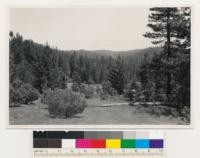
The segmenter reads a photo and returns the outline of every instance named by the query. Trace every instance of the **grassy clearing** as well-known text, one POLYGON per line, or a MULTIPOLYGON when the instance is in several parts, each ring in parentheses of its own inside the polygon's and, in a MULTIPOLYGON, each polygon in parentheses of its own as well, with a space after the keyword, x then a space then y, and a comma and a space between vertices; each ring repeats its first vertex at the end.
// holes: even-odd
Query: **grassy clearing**
POLYGON ((66 125, 71 124, 69 125, 88 124, 123 124, 140 125, 144 124, 149 125, 170 125, 187 124, 179 118, 177 118, 166 116, 158 116, 152 115, 144 111, 144 113, 136 107, 127 105, 118 106, 112 106, 104 107, 100 105, 110 103, 116 102, 121 103, 126 101, 122 98, 111 98, 106 100, 102 100, 98 98, 94 98, 92 99, 87 99, 88 107, 86 107, 83 113, 75 115, 71 118, 66 119, 62 118, 51 118, 48 112, 47 105, 42 104, 40 100, 35 101, 33 104, 27 105, 24 104, 18 107, 10 108, 10 116, 9 120, 11 125, 66 125))

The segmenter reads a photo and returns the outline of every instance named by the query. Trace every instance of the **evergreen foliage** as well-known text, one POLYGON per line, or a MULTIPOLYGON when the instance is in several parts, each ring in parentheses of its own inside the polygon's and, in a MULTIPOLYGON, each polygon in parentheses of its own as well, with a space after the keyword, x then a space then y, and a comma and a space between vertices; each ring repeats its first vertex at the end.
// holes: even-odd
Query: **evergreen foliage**
POLYGON ((15 80, 13 84, 10 87, 10 106, 18 106, 20 104, 28 104, 38 99, 39 95, 38 91, 29 84, 25 83, 23 83, 23 82, 19 80, 15 80))
POLYGON ((83 95, 82 94, 65 89, 66 90, 60 89, 55 89, 54 91, 50 90, 45 93, 43 100, 48 106, 49 114, 53 117, 71 117, 76 114, 81 113, 82 113, 86 106, 87 106, 86 101, 83 95))
POLYGON ((123 60, 119 55, 118 57, 115 64, 111 67, 109 74, 108 79, 110 82, 112 86, 118 93, 119 94, 123 94, 124 90, 124 79, 123 64, 123 60))
MULTIPOLYGON (((138 81, 138 75, 136 75, 139 69, 142 62, 142 54, 145 52, 149 52, 150 59, 155 49, 151 48, 143 50, 138 50, 135 52, 127 51, 125 56, 125 52, 112 52, 111 51, 112 55, 102 53, 105 51, 92 51, 94 52, 82 50, 72 51, 63 51, 56 48, 52 48, 46 43, 45 45, 36 43, 31 40, 26 40, 18 33, 15 34, 14 32, 10 31, 9 47, 10 51, 9 59, 10 73, 9 71, 10 86, 13 87, 13 83, 17 80, 21 81, 25 84, 29 84, 36 89, 42 94, 45 90, 49 88, 53 90, 57 88, 65 89, 68 82, 73 82, 74 84, 73 88, 79 91, 80 85, 81 83, 92 84, 101 84, 107 81, 110 72, 115 73, 115 70, 117 70, 118 75, 122 74, 126 77, 119 76, 118 79, 119 83, 113 83, 112 95, 114 94, 116 89, 119 93, 123 93, 123 87, 134 79, 138 81), (116 55, 122 53, 118 59, 116 55), (124 60, 126 62, 121 62, 124 60)), ((112 80, 112 76, 110 79, 112 80)))
MULTIPOLYGON (((36 43, 31 40, 26 40, 18 33, 10 31, 9 48, 10 53, 9 58, 10 71, 9 75, 10 83, 10 104, 15 103, 30 102, 22 100, 22 90, 18 93, 19 89, 29 89, 43 93, 48 89, 66 89, 68 83, 73 82, 72 90, 79 92, 83 91, 89 99, 92 95, 93 91, 91 87, 84 88, 80 85, 96 84, 103 85, 99 92, 104 99, 109 95, 113 96, 117 94, 123 95, 124 91, 129 92, 134 88, 141 96, 145 96, 145 101, 158 101, 169 102, 179 109, 185 106, 190 106, 190 31, 191 27, 190 16, 190 7, 179 8, 169 7, 163 8, 150 8, 150 11, 148 27, 152 30, 144 34, 145 37, 152 39, 152 43, 159 47, 133 51, 119 52, 115 52, 103 50, 94 51, 78 50, 64 51, 50 47, 47 42, 45 45, 36 43), (138 89, 132 86, 141 81, 142 88, 138 89)), ((38 98, 32 92, 32 98, 38 98)), ((27 99, 32 101, 33 99, 27 99)))
MULTIPOLYGON (((147 32, 144 36, 152 39, 152 43, 156 45, 160 44, 163 48, 159 54, 154 54, 152 61, 148 63, 144 63, 140 71, 141 81, 145 88, 148 83, 151 92, 153 93, 153 100, 158 101, 165 101, 169 102, 179 109, 184 106, 190 106, 190 24, 190 8, 185 7, 180 9, 171 7, 172 8, 150 8, 151 13, 149 16, 149 23, 147 26, 151 28, 152 32, 147 32)), ((149 100, 149 94, 145 94, 146 99, 149 100)))

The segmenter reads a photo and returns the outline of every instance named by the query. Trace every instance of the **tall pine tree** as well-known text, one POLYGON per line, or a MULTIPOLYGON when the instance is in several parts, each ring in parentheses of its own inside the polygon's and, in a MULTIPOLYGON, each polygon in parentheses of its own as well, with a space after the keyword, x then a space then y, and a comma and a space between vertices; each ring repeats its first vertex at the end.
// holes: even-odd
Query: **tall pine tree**
POLYGON ((155 96, 154 93, 155 92, 154 87, 154 83, 152 79, 152 74, 150 68, 150 63, 148 59, 149 59, 148 56, 147 52, 144 56, 143 63, 141 66, 140 71, 139 75, 140 73, 140 75, 143 91, 142 91, 145 97, 145 101, 153 101, 155 96))
POLYGON ((153 31, 149 32, 146 32, 145 37, 153 39, 152 44, 156 45, 160 44, 164 47, 164 51, 162 59, 165 70, 167 80, 166 85, 166 93, 168 101, 170 100, 172 89, 172 78, 173 64, 171 61, 173 54, 173 48, 177 37, 176 30, 177 23, 176 18, 179 14, 179 12, 178 8, 170 7, 164 8, 160 8, 154 7, 156 8, 150 8, 151 13, 149 16, 149 22, 147 26, 153 31))
POLYGON ((124 80, 123 65, 123 60, 119 55, 118 57, 115 64, 114 64, 110 70, 109 77, 108 75, 108 80, 111 82, 112 86, 116 91, 117 89, 118 94, 122 94, 124 91, 124 80))

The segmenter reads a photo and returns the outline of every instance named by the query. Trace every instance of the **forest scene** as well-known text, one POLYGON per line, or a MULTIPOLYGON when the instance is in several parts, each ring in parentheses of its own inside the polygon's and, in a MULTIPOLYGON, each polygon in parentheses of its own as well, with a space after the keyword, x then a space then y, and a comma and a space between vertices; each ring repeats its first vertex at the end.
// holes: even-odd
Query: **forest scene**
POLYGON ((190 69, 191 35, 191 7, 153 7, 148 9, 147 25, 145 26, 147 29, 140 37, 151 42, 151 47, 137 49, 133 48, 128 50, 111 50, 106 48, 91 50, 83 48, 77 49, 61 49, 46 42, 45 44, 26 38, 19 32, 14 30, 10 30, 9 35, 9 121, 10 125, 90 125, 88 124, 101 125, 111 124, 120 125, 190 125, 190 69))

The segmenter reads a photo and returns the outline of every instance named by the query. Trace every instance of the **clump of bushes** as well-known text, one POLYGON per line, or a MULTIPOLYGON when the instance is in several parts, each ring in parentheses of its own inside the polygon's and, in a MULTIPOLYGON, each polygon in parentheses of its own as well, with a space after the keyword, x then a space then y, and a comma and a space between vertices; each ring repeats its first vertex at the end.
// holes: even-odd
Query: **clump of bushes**
POLYGON ((102 100, 105 100, 109 98, 109 95, 106 93, 102 93, 100 96, 102 100))
POLYGON ((163 102, 167 101, 167 98, 166 94, 162 93, 157 93, 159 94, 155 94, 154 99, 154 100, 158 101, 163 102))
POLYGON ((22 94, 23 98, 22 100, 24 100, 21 102, 27 104, 32 102, 33 101, 38 99, 39 95, 39 94, 37 90, 38 89, 33 88, 30 84, 24 84, 19 88, 19 92, 22 94))
POLYGON ((102 86, 103 92, 107 94, 112 96, 116 96, 117 95, 117 91, 113 88, 111 82, 109 81, 107 81, 103 83, 102 86))
POLYGON ((60 89, 56 89, 54 90, 49 90, 45 92, 43 96, 42 101, 48 105, 49 114, 53 117, 67 117, 65 118, 71 117, 76 114, 81 113, 82 113, 87 105, 84 97, 81 93, 77 92, 74 92, 70 90, 64 89, 66 90, 60 89))
POLYGON ((9 105, 12 106, 17 106, 23 103, 23 97, 19 90, 17 90, 12 86, 10 86, 9 91, 9 105))
POLYGON ((124 97, 130 99, 128 100, 133 101, 133 91, 131 90, 125 90, 124 93, 124 97))
POLYGON ((109 81, 105 81, 107 82, 103 82, 101 91, 100 89, 98 89, 99 93, 100 96, 102 100, 105 100, 109 98, 109 96, 114 96, 118 95, 117 91, 113 88, 111 82, 109 81))
POLYGON ((71 88, 74 92, 76 92, 80 91, 80 84, 79 84, 75 82, 75 84, 74 82, 71 88))
POLYGON ((184 121, 186 122, 190 122, 190 115, 191 117, 190 112, 190 107, 186 106, 184 106, 181 112, 181 115, 184 121))
POLYGON ((181 118, 184 122, 189 123, 190 121, 190 108, 186 107, 186 106, 179 112, 176 108, 167 106, 165 105, 152 105, 146 106, 148 105, 137 104, 139 105, 136 105, 137 112, 142 113, 147 113, 158 117, 162 116, 166 116, 176 118, 181 118))
POLYGON ((51 96, 51 94, 52 90, 50 89, 45 89, 47 90, 43 91, 43 93, 41 97, 41 101, 43 104, 47 104, 51 96))
POLYGON ((88 85, 83 85, 83 83, 80 87, 80 92, 84 94, 87 99, 92 98, 93 98, 94 94, 94 90, 95 91, 92 86, 88 85))
POLYGON ((10 100, 10 106, 16 106, 20 104, 28 104, 34 101, 35 100, 37 100, 39 96, 39 94, 38 90, 33 87, 29 84, 21 82, 20 80, 16 80, 11 86, 10 84, 10 97, 9 102, 10 100))
POLYGON ((102 86, 101 85, 97 85, 99 86, 96 86, 96 92, 97 96, 101 96, 101 95, 103 92, 102 86))
POLYGON ((91 85, 85 84, 81 84, 73 83, 72 88, 73 91, 75 92, 79 92, 83 94, 84 94, 86 99, 93 98, 94 96, 95 90, 91 85))

